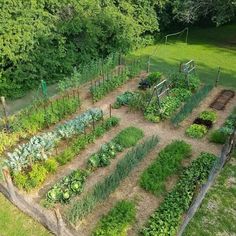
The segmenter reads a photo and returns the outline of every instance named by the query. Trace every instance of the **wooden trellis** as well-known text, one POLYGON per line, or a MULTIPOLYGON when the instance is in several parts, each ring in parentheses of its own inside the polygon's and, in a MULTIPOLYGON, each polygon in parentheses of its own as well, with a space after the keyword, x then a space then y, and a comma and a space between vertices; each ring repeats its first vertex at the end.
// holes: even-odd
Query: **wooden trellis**
POLYGON ((192 72, 193 73, 195 74, 195 70, 196 68, 194 60, 191 60, 186 63, 180 63, 180 69, 179 71, 185 75, 185 79, 187 80, 188 88, 189 86, 189 76, 192 72))
POLYGON ((154 87, 153 90, 151 97, 147 105, 148 108, 149 106, 150 105, 152 100, 156 97, 157 101, 157 106, 160 111, 161 107, 161 100, 163 96, 167 94, 168 96, 169 90, 169 84, 167 80, 168 79, 165 79, 154 87))

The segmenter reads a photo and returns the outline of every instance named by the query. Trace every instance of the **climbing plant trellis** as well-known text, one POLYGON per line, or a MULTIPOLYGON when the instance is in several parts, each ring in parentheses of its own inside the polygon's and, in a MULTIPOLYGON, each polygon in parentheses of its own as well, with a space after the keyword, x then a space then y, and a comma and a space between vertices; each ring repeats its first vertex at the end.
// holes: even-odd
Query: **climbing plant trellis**
POLYGON ((169 84, 167 79, 165 79, 154 87, 149 101, 147 105, 148 108, 154 98, 158 99, 157 100, 157 106, 158 110, 161 110, 161 99, 166 95, 168 95, 169 91, 170 87, 169 89, 169 84))
POLYGON ((180 65, 180 69, 179 70, 181 74, 182 72, 185 76, 186 81, 187 79, 188 88, 189 86, 189 76, 192 72, 193 73, 195 74, 195 70, 196 68, 194 60, 191 60, 186 63, 182 63, 181 61, 180 65))

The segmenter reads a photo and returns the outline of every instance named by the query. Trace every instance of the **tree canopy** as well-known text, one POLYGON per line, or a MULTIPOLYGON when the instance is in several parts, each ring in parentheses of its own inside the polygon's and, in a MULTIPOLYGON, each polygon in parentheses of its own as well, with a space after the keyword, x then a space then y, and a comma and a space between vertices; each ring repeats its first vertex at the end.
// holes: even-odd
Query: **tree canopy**
POLYGON ((196 22, 203 16, 207 16, 218 25, 227 22, 234 16, 235 10, 235 5, 232 1, 210 0, 176 0, 172 1, 168 0, 27 0, 0 0, 0 94, 9 97, 17 97, 21 96, 28 90, 39 85, 41 79, 53 83, 72 73, 74 67, 82 63, 86 63, 92 59, 104 57, 113 52, 120 52, 125 53, 137 47, 152 43, 156 33, 165 25, 169 25, 173 20, 181 22, 191 23, 196 22))

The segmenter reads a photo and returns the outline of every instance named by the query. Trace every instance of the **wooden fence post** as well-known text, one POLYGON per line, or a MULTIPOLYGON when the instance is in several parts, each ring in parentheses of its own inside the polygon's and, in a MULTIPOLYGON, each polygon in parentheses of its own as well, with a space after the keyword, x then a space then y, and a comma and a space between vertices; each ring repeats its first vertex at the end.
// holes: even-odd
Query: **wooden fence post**
POLYGON ((57 208, 53 211, 55 211, 55 215, 57 220, 57 235, 60 236, 64 236, 64 222, 60 213, 59 209, 57 208))
POLYGON ((7 186, 8 191, 10 198, 13 201, 11 202, 16 202, 17 199, 16 196, 13 183, 12 184, 12 180, 10 174, 10 173, 7 167, 4 167, 2 170, 7 186))
POLYGON ((147 73, 150 73, 150 56, 148 57, 147 68, 147 73))
POLYGON ((109 116, 111 119, 112 113, 112 105, 110 103, 109 108, 109 116))
POLYGON ((9 120, 8 119, 7 110, 5 98, 4 96, 1 96, 1 101, 3 108, 5 120, 5 127, 8 132, 10 129, 9 120))
POLYGON ((215 87, 219 86, 218 85, 218 83, 220 79, 221 68, 219 66, 218 68, 217 77, 215 83, 215 87))

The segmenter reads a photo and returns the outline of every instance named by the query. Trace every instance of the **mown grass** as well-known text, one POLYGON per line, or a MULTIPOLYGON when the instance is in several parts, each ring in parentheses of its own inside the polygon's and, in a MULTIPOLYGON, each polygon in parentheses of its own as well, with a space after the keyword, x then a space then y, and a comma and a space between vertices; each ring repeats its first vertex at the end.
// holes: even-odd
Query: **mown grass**
POLYGON ((223 170, 218 178, 216 183, 208 193, 201 206, 192 220, 185 231, 184 236, 201 236, 224 235, 236 235, 236 209, 235 205, 236 199, 236 161, 235 159, 236 155, 236 151, 233 156, 235 156, 231 163, 227 164, 223 170))
POLYGON ((189 28, 189 35, 188 44, 184 44, 184 36, 180 38, 173 38, 169 44, 165 45, 163 40, 155 45, 146 47, 138 50, 132 53, 128 56, 130 58, 137 57, 146 57, 151 56, 151 71, 158 71, 168 73, 179 70, 179 62, 185 62, 192 59, 195 60, 197 68, 196 70, 203 82, 214 82, 216 78, 218 66, 220 66, 222 71, 219 84, 229 87, 236 88, 236 45, 235 41, 236 35, 236 24, 232 24, 216 28, 189 28))
POLYGON ((31 218, 27 216, 10 203, 1 193, 0 195, 0 207, 1 205, 0 214, 0 235, 3 236, 47 236, 52 235, 41 225, 35 221, 31 218))

